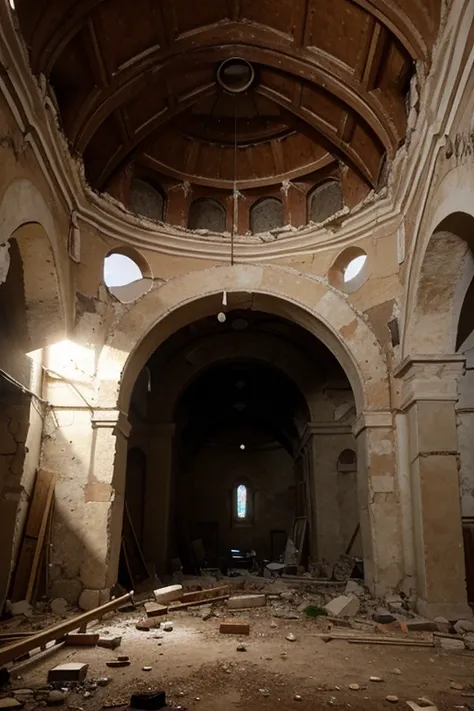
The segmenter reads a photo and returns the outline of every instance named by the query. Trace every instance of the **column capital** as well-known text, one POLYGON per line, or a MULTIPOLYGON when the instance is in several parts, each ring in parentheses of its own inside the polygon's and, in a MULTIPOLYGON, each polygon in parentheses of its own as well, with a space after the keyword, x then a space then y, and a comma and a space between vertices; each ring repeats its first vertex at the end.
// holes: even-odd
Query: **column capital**
POLYGON ((394 377, 401 380, 401 387, 399 395, 398 409, 404 411, 417 401, 457 401, 458 395, 457 385, 459 376, 465 371, 465 356, 461 354, 417 354, 405 358, 394 371, 394 377))
POLYGON ((305 425, 298 450, 299 453, 306 446, 313 436, 323 436, 346 435, 352 434, 352 428, 350 424, 342 423, 335 421, 310 421, 305 425))
POLYGON ((129 437, 131 430, 131 426, 125 413, 117 409, 106 408, 108 409, 94 409, 92 413, 91 421, 93 429, 108 428, 116 430, 115 434, 119 431, 125 438, 129 437))
POLYGON ((366 429, 382 428, 386 429, 392 427, 393 423, 392 413, 388 410, 381 410, 379 411, 364 411, 359 413, 352 427, 352 432, 356 438, 366 429))

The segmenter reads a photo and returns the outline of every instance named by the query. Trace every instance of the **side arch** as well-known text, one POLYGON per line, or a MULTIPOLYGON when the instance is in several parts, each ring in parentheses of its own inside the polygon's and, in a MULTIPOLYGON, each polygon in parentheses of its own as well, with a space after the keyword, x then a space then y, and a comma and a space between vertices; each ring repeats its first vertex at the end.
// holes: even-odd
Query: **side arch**
POLYGON ((13 238, 17 242, 22 262, 27 324, 31 350, 41 348, 66 334, 68 322, 72 322, 73 298, 65 289, 65 284, 70 282, 63 273, 61 264, 62 249, 55 221, 42 195, 30 181, 22 179, 11 182, 0 201, 0 244, 6 244, 13 238))

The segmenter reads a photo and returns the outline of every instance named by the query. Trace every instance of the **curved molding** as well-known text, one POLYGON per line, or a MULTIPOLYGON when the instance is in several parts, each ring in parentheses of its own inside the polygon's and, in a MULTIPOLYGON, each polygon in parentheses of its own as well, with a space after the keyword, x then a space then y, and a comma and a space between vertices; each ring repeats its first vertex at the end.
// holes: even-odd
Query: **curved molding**
POLYGON ((159 345, 170 335, 189 323, 219 310, 222 291, 228 292, 229 308, 246 306, 290 319, 312 333, 323 342, 336 357, 345 371, 352 387, 358 411, 386 409, 390 407, 390 396, 386 364, 379 344, 371 329, 346 299, 320 280, 306 276, 292 269, 273 266, 238 265, 217 267, 192 273, 172 279, 162 286, 152 290, 132 306, 115 327, 99 357, 98 378, 101 382, 99 399, 105 406, 117 403, 120 410, 127 411, 132 390, 139 372, 159 345))

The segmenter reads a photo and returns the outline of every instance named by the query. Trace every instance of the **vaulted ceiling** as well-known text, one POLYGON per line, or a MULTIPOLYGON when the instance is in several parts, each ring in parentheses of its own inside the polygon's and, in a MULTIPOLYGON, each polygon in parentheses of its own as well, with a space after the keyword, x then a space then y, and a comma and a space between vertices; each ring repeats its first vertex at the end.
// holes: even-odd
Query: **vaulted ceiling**
POLYGON ((55 93, 64 130, 74 151, 83 156, 88 179, 94 188, 106 189, 108 181, 132 162, 173 178, 221 188, 231 188, 235 173, 240 188, 270 185, 325 169, 338 160, 373 187, 377 185, 385 155, 390 160, 404 139, 406 127, 405 99, 415 60, 428 62, 438 29, 441 0, 197 0, 16 0, 16 10, 29 52, 33 72, 46 74, 55 93), (255 69, 255 80, 245 93, 231 95, 216 81, 219 64, 232 57, 243 57, 255 69))

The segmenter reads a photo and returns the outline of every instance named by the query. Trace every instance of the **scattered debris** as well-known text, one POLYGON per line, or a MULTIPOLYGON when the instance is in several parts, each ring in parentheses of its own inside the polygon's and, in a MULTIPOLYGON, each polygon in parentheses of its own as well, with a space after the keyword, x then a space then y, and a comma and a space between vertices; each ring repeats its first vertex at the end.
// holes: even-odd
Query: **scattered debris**
POLYGON ((162 627, 163 631, 168 632, 174 631, 173 630, 173 622, 169 621, 165 622, 164 622, 162 627))
POLYGON ((241 642, 241 643, 238 644, 236 650, 239 651, 243 652, 247 651, 247 646, 246 644, 241 642))
POLYGON ((301 701, 302 700, 302 696, 296 693, 295 692, 294 699, 294 700, 299 701, 301 701))
POLYGON ((370 676, 370 680, 371 682, 380 683, 384 681, 384 679, 380 677, 376 676, 370 676))
POLYGON ((349 684, 349 689, 352 690, 356 691, 360 690, 360 685, 356 683, 353 683, 349 684))
POLYGON ((122 659, 119 659, 115 660, 111 660, 106 662, 106 665, 111 668, 120 667, 125 667, 130 665, 130 661, 127 659, 128 660, 122 659))
POLYGON ((399 700, 398 696, 394 695, 388 695, 385 697, 388 702, 393 703, 397 703, 399 700))
POLYGON ((58 690, 52 690, 49 694, 46 701, 47 705, 51 706, 54 705, 59 705, 65 702, 67 698, 67 694, 62 691, 58 690))
POLYGON ((147 672, 152 670, 152 667, 150 666, 144 666, 143 665, 142 670, 147 672))
POLYGON ((286 639, 291 642, 297 641, 296 640, 296 638, 294 634, 290 632, 286 635, 286 639))
POLYGON ((56 598, 51 601, 50 608, 53 614, 60 616, 66 615, 68 607, 68 603, 66 599, 59 597, 61 598, 56 598))
POLYGON ((450 685, 450 688, 454 690, 460 691, 464 690, 464 685, 460 683, 452 681, 450 685))

